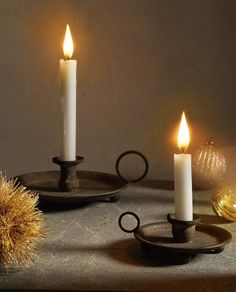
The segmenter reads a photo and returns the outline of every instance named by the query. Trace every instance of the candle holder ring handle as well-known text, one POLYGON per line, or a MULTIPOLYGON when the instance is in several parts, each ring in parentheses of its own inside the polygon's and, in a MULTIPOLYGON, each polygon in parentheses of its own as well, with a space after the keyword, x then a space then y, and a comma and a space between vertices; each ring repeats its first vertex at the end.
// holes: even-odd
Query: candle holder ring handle
POLYGON ((118 223, 121 230, 127 233, 132 233, 136 231, 140 226, 140 219, 137 214, 136 214, 132 212, 125 212, 121 214, 118 220, 118 223), (128 215, 129 215, 133 216, 136 220, 136 226, 134 228, 130 229, 125 228, 122 223, 123 218, 128 215))
POLYGON ((147 174, 149 170, 149 164, 147 159, 145 156, 145 155, 138 151, 134 150, 129 150, 124 152, 117 158, 115 167, 116 169, 117 174, 119 177, 127 182, 131 183, 135 183, 141 181, 147 174), (131 155, 129 154, 133 154, 138 156, 142 158, 144 162, 145 166, 145 168, 143 174, 139 177, 135 179, 130 180, 126 178, 121 174, 120 167, 120 163, 123 158, 128 155, 131 155))

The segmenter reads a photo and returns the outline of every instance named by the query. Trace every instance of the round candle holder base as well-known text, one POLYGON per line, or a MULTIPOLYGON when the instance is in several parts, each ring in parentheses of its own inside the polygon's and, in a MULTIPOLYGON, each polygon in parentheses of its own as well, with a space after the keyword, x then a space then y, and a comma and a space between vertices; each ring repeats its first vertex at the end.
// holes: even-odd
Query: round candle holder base
POLYGON ((99 201, 114 202, 118 200, 120 196, 119 192, 123 191, 127 186, 126 182, 115 175, 106 173, 90 171, 78 171, 77 169, 76 174, 79 181, 79 187, 74 188, 70 191, 63 191, 59 185, 59 183, 61 176, 61 171, 47 171, 30 173, 21 175, 16 178, 20 184, 26 187, 30 190, 35 192, 39 194, 39 198, 40 202, 50 203, 77 204, 81 204, 94 202, 99 201))
POLYGON ((139 241, 143 250, 148 252, 147 257, 152 250, 155 252, 149 256, 151 257, 156 256, 158 261, 161 256, 163 262, 167 262, 170 264, 185 264, 191 261, 197 254, 216 254, 222 252, 226 244, 228 244, 232 239, 232 235, 226 230, 217 226, 199 223, 199 217, 195 214, 192 221, 185 222, 176 220, 173 214, 168 214, 167 218, 169 222, 156 222, 140 226, 140 218, 134 213, 130 212, 126 212, 120 215, 118 222, 119 225, 122 230, 127 233, 134 233, 134 237, 139 241), (137 226, 131 229, 125 228, 123 222, 123 218, 128 215, 133 216, 137 226))
MULTIPOLYGON (((131 181, 125 179, 117 170, 117 175, 101 172, 76 170, 76 167, 83 161, 83 157, 77 156, 75 161, 61 161, 61 159, 57 157, 52 158, 53 162, 60 166, 60 171, 44 171, 25 174, 15 177, 19 183, 28 188, 29 190, 34 191, 39 194, 39 198, 41 202, 63 203, 89 203, 98 201, 115 202, 119 200, 120 196, 120 192, 124 190, 131 181)), ((144 174, 134 180, 136 182, 142 180, 148 171, 148 162, 144 155, 134 150, 130 150, 122 154, 122 156, 130 154, 135 154, 139 156, 144 160, 145 166, 144 174)), ((116 164, 116 168, 119 167, 119 163, 121 159, 120 155, 117 160, 119 160, 116 164)))

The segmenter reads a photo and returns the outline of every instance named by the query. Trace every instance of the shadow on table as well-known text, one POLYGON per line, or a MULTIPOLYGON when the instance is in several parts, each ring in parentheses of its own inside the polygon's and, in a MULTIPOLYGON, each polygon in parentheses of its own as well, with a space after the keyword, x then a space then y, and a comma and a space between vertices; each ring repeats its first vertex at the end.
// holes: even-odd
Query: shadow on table
POLYGON ((186 264, 189 260, 189 256, 191 256, 193 262, 202 257, 202 255, 195 256, 186 254, 188 255, 183 256, 179 254, 170 253, 157 251, 156 249, 151 249, 143 248, 137 240, 133 238, 134 239, 128 239, 116 241, 114 244, 105 246, 94 245, 73 245, 75 244, 62 245, 58 243, 54 243, 49 245, 47 243, 43 243, 40 249, 45 252, 62 253, 69 254, 86 253, 90 252, 100 254, 104 254, 116 261, 129 265, 138 267, 159 267, 181 265, 186 264))
MULTIPOLYGON (((115 202, 116 201, 113 201, 108 198, 105 198, 97 201, 85 202, 59 202, 43 201, 39 201, 38 208, 45 213, 50 213, 70 210, 86 208, 87 207, 94 204, 101 203, 111 204, 115 202)), ((116 200, 119 200, 119 196, 118 199, 116 200)))
MULTIPOLYGON (((137 240, 133 239, 122 240, 118 241, 107 250, 108 255, 114 259, 123 263, 135 266, 144 266, 142 267, 148 266, 155 267, 169 266, 186 264, 188 261, 190 255, 183 256, 179 254, 168 253, 166 252, 161 252, 156 249, 144 249, 137 240)), ((192 256, 192 261, 196 261, 197 259, 202 257, 202 254, 197 256, 192 256)))
MULTIPOLYGON (((51 279, 48 284, 51 289, 47 288, 42 290, 38 288, 36 283, 33 287, 28 286, 24 289, 21 289, 22 285, 25 288, 27 284, 20 283, 14 285, 19 289, 7 289, 7 291, 42 291, 46 292, 53 291, 78 291, 83 292, 88 291, 92 291, 96 292, 101 291, 115 291, 113 292, 129 291, 170 292, 196 292, 203 291, 226 292, 234 291, 234 288, 236 284, 236 277, 232 275, 214 275, 214 272, 203 275, 197 271, 193 272, 192 274, 183 272, 174 274, 170 272, 168 276, 168 270, 166 275, 159 276, 154 273, 152 277, 146 277, 147 273, 137 273, 137 276, 133 276, 133 272, 124 274, 122 271, 109 279, 109 274, 107 274, 107 279, 98 280, 94 281, 95 280, 88 281, 88 279, 81 280, 77 273, 72 273, 64 270, 62 274, 57 275, 57 279, 53 284, 51 279), (95 284, 91 287, 91 281, 95 284), (60 289, 58 289, 58 282, 60 285, 60 289)), ((49 274, 53 279, 54 274, 49 274)), ((39 285, 40 288, 43 285, 39 285)))
POLYGON ((77 209, 81 209, 89 205, 89 203, 66 203, 48 202, 39 202, 38 208, 45 213, 50 213, 63 211, 77 209))
MULTIPOLYGON (((51 253, 70 254, 74 254, 81 253, 79 254, 87 253, 92 252, 90 253, 104 254, 116 261, 124 263, 127 265, 145 267, 145 266, 156 267, 179 265, 186 264, 190 260, 195 261, 203 256, 201 255, 195 256, 190 254, 182 255, 177 253, 165 252, 160 252, 158 249, 145 247, 139 241, 134 238, 118 240, 111 244, 101 244, 94 242, 84 242, 81 244, 73 242, 67 242, 65 243, 58 241, 52 243, 42 242, 40 249, 45 252, 51 253)), ((164 238, 169 241, 172 239, 168 238, 164 238)), ((130 234, 131 238, 134 234, 130 234)))

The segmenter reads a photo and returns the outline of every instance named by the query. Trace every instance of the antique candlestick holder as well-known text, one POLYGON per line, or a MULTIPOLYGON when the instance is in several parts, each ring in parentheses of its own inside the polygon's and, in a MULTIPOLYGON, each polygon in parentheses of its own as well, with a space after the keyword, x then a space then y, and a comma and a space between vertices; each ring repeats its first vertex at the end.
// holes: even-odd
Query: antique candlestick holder
POLYGON ((76 169, 79 164, 83 162, 84 158, 76 155, 76 161, 63 161, 58 157, 53 157, 52 161, 56 164, 60 166, 60 171, 47 171, 24 174, 16 177, 18 181, 29 189, 35 191, 39 194, 40 200, 46 201, 70 203, 73 202, 83 202, 87 203, 95 201, 106 200, 113 202, 117 201, 119 198, 119 192, 125 189, 129 182, 136 182, 142 180, 146 175, 148 171, 148 162, 145 156, 139 152, 132 149, 121 154, 118 158, 115 164, 117 175, 106 173, 90 171, 80 171, 76 169), (130 181, 124 178, 121 173, 119 166, 122 158, 130 154, 137 155, 143 159, 145 164, 144 172, 140 177, 130 181))
POLYGON ((170 224, 171 224, 172 228, 171 227, 173 237, 176 242, 183 243, 190 242, 194 237, 196 228, 196 224, 198 224, 200 220, 200 217, 195 214, 193 214, 193 220, 191 221, 186 221, 176 220, 174 214, 170 214, 170 212, 167 216, 167 219, 170 224))
POLYGON ((232 238, 231 234, 226 230, 217 226, 200 223, 200 219, 198 215, 193 214, 193 221, 184 221, 176 220, 174 214, 167 214, 167 222, 157 222, 140 226, 140 219, 134 212, 125 212, 119 217, 118 224, 123 231, 129 233, 134 233, 135 238, 141 243, 141 247, 145 250, 149 250, 154 249, 164 255, 173 257, 175 255, 178 259, 180 264, 184 264, 190 262, 195 255, 200 254, 214 254, 222 252, 224 250, 224 246, 230 242, 232 238), (136 219, 137 223, 135 227, 131 229, 125 228, 122 222, 123 218, 127 215, 131 215, 136 219))
POLYGON ((51 160, 55 163, 59 165, 61 169, 60 174, 59 186, 61 190, 65 192, 69 192, 79 187, 79 178, 77 175, 76 169, 77 165, 83 162, 84 158, 79 156, 76 156, 76 160, 74 161, 63 161, 58 158, 60 157, 55 157, 51 160))

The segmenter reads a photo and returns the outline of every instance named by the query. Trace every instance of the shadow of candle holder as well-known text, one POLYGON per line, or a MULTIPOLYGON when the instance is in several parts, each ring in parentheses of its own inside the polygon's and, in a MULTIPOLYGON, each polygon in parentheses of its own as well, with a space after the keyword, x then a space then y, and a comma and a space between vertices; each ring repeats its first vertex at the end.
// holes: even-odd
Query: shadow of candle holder
MULTIPOLYGON (((111 246, 106 251, 108 255, 117 261, 120 261, 126 264, 135 266, 139 266, 162 267, 169 266, 182 265, 188 263, 190 256, 192 260, 200 259, 203 255, 198 255, 186 254, 184 257, 183 254, 159 251, 156 249, 148 248, 139 243, 134 239, 127 239, 118 241, 111 246), (116 251, 119 250, 119 252, 116 251)), ((167 242, 171 240, 170 238, 166 238, 167 242)))

